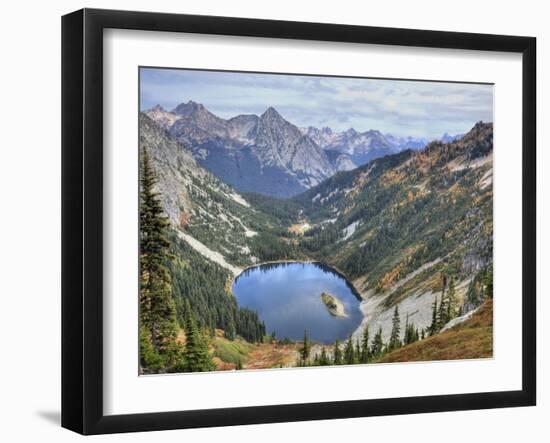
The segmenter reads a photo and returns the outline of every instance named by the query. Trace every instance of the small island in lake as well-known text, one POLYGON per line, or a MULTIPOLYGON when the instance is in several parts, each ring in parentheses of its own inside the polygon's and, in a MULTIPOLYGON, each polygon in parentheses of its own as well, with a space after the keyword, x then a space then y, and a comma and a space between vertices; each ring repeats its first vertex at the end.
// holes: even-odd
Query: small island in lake
POLYGON ((344 306, 341 300, 334 296, 325 292, 320 295, 322 300, 330 314, 337 317, 346 317, 348 316, 345 311, 344 306))

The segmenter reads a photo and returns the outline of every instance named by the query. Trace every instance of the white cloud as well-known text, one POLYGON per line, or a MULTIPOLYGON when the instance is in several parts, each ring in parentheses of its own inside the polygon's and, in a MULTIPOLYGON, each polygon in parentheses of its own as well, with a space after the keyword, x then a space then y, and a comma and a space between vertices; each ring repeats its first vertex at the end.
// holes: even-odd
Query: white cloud
POLYGON ((298 126, 329 126, 336 130, 343 130, 352 127, 360 131, 375 129, 400 135, 409 135, 433 137, 447 132, 452 133, 466 132, 477 120, 492 121, 493 87, 489 85, 412 81, 281 75, 163 69, 143 69, 141 73, 141 94, 142 110, 158 103, 169 109, 182 102, 193 100, 202 103, 213 112, 225 118, 245 113, 261 114, 267 107, 274 106, 286 118, 298 126))

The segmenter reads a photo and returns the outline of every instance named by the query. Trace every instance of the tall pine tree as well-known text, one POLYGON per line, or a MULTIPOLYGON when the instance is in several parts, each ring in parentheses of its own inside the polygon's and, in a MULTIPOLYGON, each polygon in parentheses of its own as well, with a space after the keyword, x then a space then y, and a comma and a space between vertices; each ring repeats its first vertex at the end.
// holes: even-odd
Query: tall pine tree
POLYGON ((354 346, 351 334, 346 343, 346 345, 344 351, 344 358, 345 364, 346 364, 350 365, 355 363, 355 357, 354 346))
POLYGON ((166 263, 169 256, 169 244, 167 237, 168 221, 163 212, 161 204, 157 194, 154 189, 157 179, 156 175, 152 167, 150 158, 145 147, 142 152, 140 174, 140 307, 140 350, 142 367, 156 370, 169 369, 180 363, 181 355, 181 349, 176 340, 178 328, 175 303, 172 296, 171 279, 166 263))
POLYGON ((441 301, 439 307, 437 326, 437 331, 441 330, 441 329, 448 321, 447 317, 448 307, 447 309, 448 302, 446 292, 446 285, 447 279, 445 274, 442 274, 442 290, 441 301))
POLYGON ((342 363, 342 352, 340 348, 340 341, 337 339, 334 344, 334 365, 341 365, 342 363))
POLYGON ((322 350, 319 359, 319 365, 324 366, 325 366, 330 364, 330 360, 328 355, 327 354, 325 347, 323 345, 322 350))
POLYGON ((456 315, 456 296, 455 281, 454 276, 451 276, 449 284, 447 299, 447 319, 446 317, 447 322, 453 319, 456 315))
POLYGON ((360 361, 362 363, 366 363, 368 362, 370 357, 369 342, 369 331, 368 327, 365 327, 363 334, 361 346, 361 350, 360 361))
POLYGON ((302 348, 300 350, 300 356, 301 366, 306 366, 310 355, 311 347, 307 333, 307 330, 304 330, 304 335, 302 348))
POLYGON ((418 328, 415 328, 414 323, 409 321, 409 316, 407 313, 407 315, 404 338, 404 344, 407 345, 419 340, 420 335, 419 334, 418 328))
POLYGON ((380 326, 377 332, 374 337, 371 349, 371 353, 373 357, 377 357, 377 356, 381 355, 384 349, 384 345, 382 337, 382 327, 380 326))
POLYGON ((196 322, 188 301, 185 304, 184 320, 185 338, 186 338, 185 347, 184 369, 188 372, 204 372, 213 370, 214 366, 208 351, 208 335, 199 329, 196 322))
POLYGON ((392 322, 392 327, 389 344, 389 350, 393 350, 398 348, 401 346, 400 335, 400 318, 399 314, 398 305, 396 305, 394 311, 392 322))
POLYGON ((437 294, 434 298, 434 301, 432 305, 432 319, 431 324, 428 330, 430 336, 436 334, 438 331, 438 303, 437 294))

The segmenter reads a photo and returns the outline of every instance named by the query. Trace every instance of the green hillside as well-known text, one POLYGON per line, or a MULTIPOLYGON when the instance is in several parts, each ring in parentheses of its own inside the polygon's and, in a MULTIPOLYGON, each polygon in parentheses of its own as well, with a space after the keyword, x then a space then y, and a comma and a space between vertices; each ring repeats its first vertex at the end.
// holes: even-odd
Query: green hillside
MULTIPOLYGON (((376 159, 354 170, 339 173, 296 197, 284 200, 253 193, 241 194, 198 165, 189 151, 143 113, 140 117, 140 150, 149 154, 153 180, 146 200, 142 198, 142 216, 149 209, 143 202, 161 207, 163 211, 149 221, 142 238, 166 238, 149 251, 152 255, 142 254, 141 263, 152 263, 164 295, 168 287, 171 299, 165 299, 156 315, 168 332, 157 339, 156 321, 143 320, 149 329, 142 332, 142 371, 147 372, 187 371, 235 368, 242 363, 251 368, 262 367, 252 357, 274 364, 287 364, 306 344, 292 344, 274 341, 265 342, 265 326, 255 312, 239 307, 230 289, 233 279, 247 266, 277 260, 317 260, 338 269, 353 284, 362 298, 364 321, 346 344, 334 344, 322 349, 314 343, 299 364, 335 364, 380 361, 399 354, 418 360, 444 355, 465 355, 459 342, 470 343, 479 355, 487 354, 489 329, 486 323, 468 322, 472 327, 439 333, 448 321, 473 309, 492 296, 492 237, 493 233, 492 164, 493 128, 491 123, 477 123, 466 136, 449 143, 433 142, 421 151, 406 151, 376 159), (424 349, 433 345, 433 355, 424 349), (184 331, 177 340, 177 328, 184 331), (242 346, 243 341, 255 347, 242 346)), ((150 314, 152 298, 141 302, 142 313, 150 314)), ((150 282, 150 275, 142 270, 142 282, 150 282)), ((479 311, 488 317, 488 306, 479 311)))

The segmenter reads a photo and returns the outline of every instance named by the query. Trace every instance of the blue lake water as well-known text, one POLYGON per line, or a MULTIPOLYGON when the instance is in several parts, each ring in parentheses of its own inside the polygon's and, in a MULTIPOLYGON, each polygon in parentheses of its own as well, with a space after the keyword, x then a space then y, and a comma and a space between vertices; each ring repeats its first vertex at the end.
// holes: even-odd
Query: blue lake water
POLYGON ((337 339, 344 340, 361 324, 362 314, 359 308, 359 296, 351 285, 343 276, 327 266, 320 263, 307 263, 292 262, 284 263, 266 264, 247 269, 236 278, 232 288, 239 305, 257 311, 261 320, 265 322, 268 334, 275 332, 279 340, 287 337, 293 340, 302 340, 305 328, 311 340, 326 343, 332 343, 337 339), (348 317, 336 317, 330 314, 321 298, 322 291, 338 297, 344 305, 348 317))

